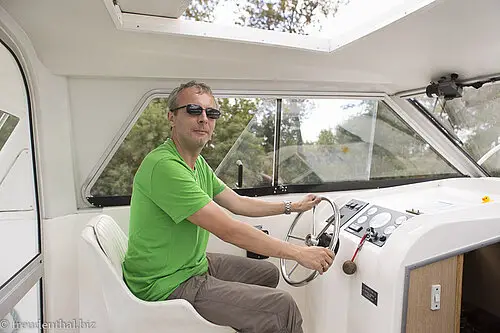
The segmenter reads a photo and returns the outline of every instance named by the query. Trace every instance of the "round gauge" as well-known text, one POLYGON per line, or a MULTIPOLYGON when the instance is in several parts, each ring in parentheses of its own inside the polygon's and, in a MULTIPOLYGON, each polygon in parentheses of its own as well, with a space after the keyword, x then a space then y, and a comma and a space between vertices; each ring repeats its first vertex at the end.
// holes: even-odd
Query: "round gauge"
POLYGON ((366 223, 367 217, 365 216, 361 216, 361 217, 357 219, 357 223, 360 224, 364 223, 365 221, 366 223))
POLYGON ((375 207, 371 207, 373 208, 370 208, 367 212, 368 215, 372 215, 377 212, 377 208, 375 207))
POLYGON ((395 221, 396 225, 400 225, 408 219, 406 216, 402 216, 398 217, 395 221))
POLYGON ((375 228, 379 228, 387 224, 391 219, 391 214, 387 212, 386 212, 375 215, 369 222, 370 227, 375 228))
POLYGON ((397 227, 390 225, 392 226, 389 226, 384 229, 384 233, 385 235, 389 235, 393 233, 393 232, 396 228, 397 227))

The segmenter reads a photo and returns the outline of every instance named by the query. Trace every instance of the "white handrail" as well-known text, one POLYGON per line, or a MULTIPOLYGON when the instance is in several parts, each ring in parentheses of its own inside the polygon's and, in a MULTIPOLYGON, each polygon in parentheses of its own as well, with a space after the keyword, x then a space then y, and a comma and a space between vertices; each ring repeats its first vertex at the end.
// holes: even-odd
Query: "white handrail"
POLYGON ((496 146, 491 149, 480 158, 477 163, 480 165, 481 165, 490 157, 498 151, 500 150, 500 144, 497 144, 496 146))

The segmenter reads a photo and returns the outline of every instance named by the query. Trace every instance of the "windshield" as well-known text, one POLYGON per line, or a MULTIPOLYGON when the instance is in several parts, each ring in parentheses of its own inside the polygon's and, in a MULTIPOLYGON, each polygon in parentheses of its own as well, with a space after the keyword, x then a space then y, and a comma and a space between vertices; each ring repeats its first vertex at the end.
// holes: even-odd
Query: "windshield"
POLYGON ((445 100, 442 98, 430 98, 426 96, 421 96, 413 99, 419 104, 445 128, 456 140, 467 153, 492 176, 500 176, 500 84, 485 85, 478 89, 471 87, 464 87, 462 97, 451 100, 445 100))

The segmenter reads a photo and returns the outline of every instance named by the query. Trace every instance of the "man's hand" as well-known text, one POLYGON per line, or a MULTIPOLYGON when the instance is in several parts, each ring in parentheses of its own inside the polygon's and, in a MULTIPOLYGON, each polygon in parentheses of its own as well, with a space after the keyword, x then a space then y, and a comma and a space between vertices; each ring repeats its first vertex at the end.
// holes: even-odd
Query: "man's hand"
POLYGON ((311 194, 307 194, 302 200, 292 203, 292 211, 301 213, 309 210, 314 206, 316 206, 321 200, 321 198, 315 195, 311 194))
POLYGON ((322 274, 327 271, 333 262, 335 255, 330 249, 314 246, 301 248, 297 256, 296 261, 301 265, 307 268, 315 270, 322 274))

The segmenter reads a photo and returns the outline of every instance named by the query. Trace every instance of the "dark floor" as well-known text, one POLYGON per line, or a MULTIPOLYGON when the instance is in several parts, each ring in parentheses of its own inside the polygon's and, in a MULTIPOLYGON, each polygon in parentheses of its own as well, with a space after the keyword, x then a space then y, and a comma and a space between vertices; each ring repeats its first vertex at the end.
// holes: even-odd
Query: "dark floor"
POLYGON ((462 304, 461 322, 460 333, 500 333, 500 318, 497 317, 481 309, 466 303, 462 304))

